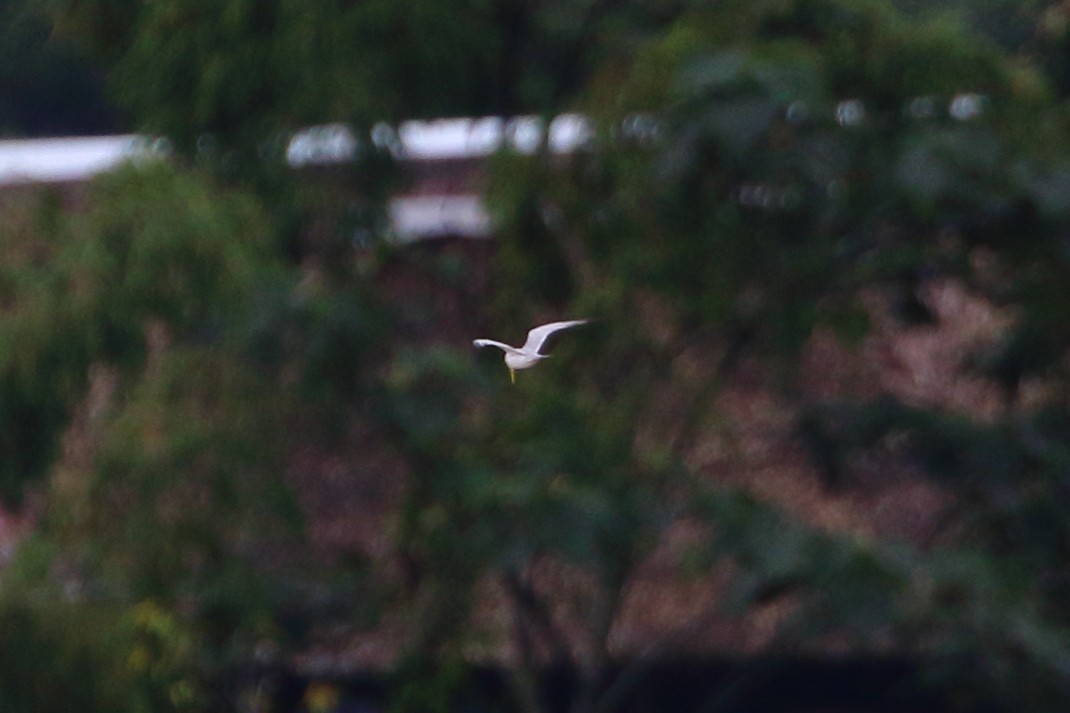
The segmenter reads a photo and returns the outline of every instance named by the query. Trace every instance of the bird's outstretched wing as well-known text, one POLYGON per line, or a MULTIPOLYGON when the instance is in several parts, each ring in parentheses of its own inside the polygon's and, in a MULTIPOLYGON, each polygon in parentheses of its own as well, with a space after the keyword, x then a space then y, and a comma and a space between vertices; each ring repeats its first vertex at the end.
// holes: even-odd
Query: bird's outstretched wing
POLYGON ((494 340, 486 339, 475 339, 473 342, 474 346, 481 348, 488 346, 493 346, 498 348, 507 353, 521 353, 518 349, 509 345, 494 340))
POLYGON ((535 327, 528 332, 527 338, 522 348, 523 352, 534 353, 538 353, 549 336, 557 331, 584 324, 589 320, 570 320, 549 323, 535 327))

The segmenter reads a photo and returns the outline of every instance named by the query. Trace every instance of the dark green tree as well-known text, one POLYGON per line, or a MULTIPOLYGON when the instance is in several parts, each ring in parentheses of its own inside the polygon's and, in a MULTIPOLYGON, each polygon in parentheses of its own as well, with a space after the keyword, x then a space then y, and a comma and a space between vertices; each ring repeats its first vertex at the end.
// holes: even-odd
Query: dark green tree
MULTIPOLYGON (((1066 464, 1054 436, 1065 421, 1065 250, 1065 117, 1043 66, 1012 54, 948 18, 910 21, 883 4, 803 0, 784 3, 723 3, 694 11, 636 54, 628 72, 610 74, 591 96, 617 99, 610 108, 592 101, 591 112, 602 119, 601 140, 558 172, 538 157, 529 182, 496 183, 505 241, 502 252, 504 315, 527 308, 540 297, 603 316, 619 340, 625 330, 664 335, 640 354, 662 353, 661 371, 702 341, 719 346, 706 354, 706 376, 758 360, 766 377, 799 407, 799 425, 837 482, 860 451, 878 451, 894 436, 908 444, 891 469, 921 467, 955 496, 957 505, 938 551, 900 554, 851 547, 789 530, 780 538, 762 510, 714 507, 714 522, 727 527, 726 552, 751 568, 738 582, 751 603, 807 590, 803 638, 845 626, 873 639, 889 635, 940 666, 963 667, 960 682, 984 680, 978 690, 1016 705, 1057 710, 1065 704, 1066 613, 1060 575, 1067 532, 1049 529, 1066 506, 1061 480, 1066 464), (937 405, 919 407, 850 395, 846 403, 814 400, 797 383, 799 358, 815 329, 827 326, 849 341, 865 337, 869 316, 861 298, 877 290, 896 306, 904 323, 933 319, 918 290, 935 280, 954 278, 997 306, 1013 305, 1019 319, 972 364, 1007 392, 1008 409, 994 422, 937 405), (1045 398, 1027 405, 1016 398, 1024 381, 1045 384, 1045 398), (655 328, 636 318, 652 303, 660 307, 655 328)), ((617 374, 600 392, 605 400, 655 381, 617 374)), ((600 354, 611 364, 642 364, 635 352, 616 353, 611 346, 600 354)), ((700 395, 702 379, 686 385, 700 395)))
POLYGON ((676 14, 681 3, 555 2, 534 4, 507 0, 468 0, 452 3, 418 2, 403 6, 380 0, 366 2, 262 0, 192 3, 149 3, 84 0, 51 0, 50 7, 61 31, 85 42, 111 65, 114 94, 145 131, 164 133, 189 151, 211 139, 226 148, 255 151, 306 125, 339 120, 360 125, 412 118, 556 111, 573 100, 597 63, 676 14))

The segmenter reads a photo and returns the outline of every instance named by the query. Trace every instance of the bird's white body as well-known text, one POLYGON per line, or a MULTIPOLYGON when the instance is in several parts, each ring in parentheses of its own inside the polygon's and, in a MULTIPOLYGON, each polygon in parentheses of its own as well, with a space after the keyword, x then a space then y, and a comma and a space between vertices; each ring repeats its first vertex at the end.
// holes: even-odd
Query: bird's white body
POLYGON ((549 336, 558 331, 586 323, 588 320, 570 320, 550 323, 538 326, 529 331, 524 346, 516 347, 494 340, 486 339, 477 339, 472 343, 477 347, 494 346, 504 351, 504 362, 510 370, 511 379, 515 382, 515 371, 529 368, 549 356, 541 353, 541 349, 549 336))

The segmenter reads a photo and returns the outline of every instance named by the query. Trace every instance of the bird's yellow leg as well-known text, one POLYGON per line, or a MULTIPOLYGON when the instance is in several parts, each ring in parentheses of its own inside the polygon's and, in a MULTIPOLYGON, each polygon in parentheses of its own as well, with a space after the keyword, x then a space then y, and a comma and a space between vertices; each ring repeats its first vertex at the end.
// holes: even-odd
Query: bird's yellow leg
POLYGON ((515 380, 515 371, 514 369, 510 367, 509 372, 510 370, 511 383, 515 385, 516 381, 515 380))

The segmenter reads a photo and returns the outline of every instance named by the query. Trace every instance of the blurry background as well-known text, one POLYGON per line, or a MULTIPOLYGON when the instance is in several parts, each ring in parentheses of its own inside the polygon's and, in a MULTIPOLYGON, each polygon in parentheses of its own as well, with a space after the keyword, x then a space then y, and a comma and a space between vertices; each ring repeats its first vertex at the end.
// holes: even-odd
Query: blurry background
POLYGON ((1044 1, 732 0, 410 0, 0 0, 0 133, 12 137, 141 132, 163 150, 86 181, 0 187, 0 704, 3 712, 540 711, 1066 710, 1070 700, 1070 126, 1070 3, 1044 1), (533 116, 543 128, 564 112, 584 117, 583 140, 563 153, 537 131, 524 150, 422 162, 406 155, 402 121, 448 117, 533 116), (455 235, 405 244, 392 221, 391 197, 479 193, 493 226, 489 240, 455 235), (518 343, 534 323, 579 316, 593 322, 556 339, 554 357, 510 383, 498 353, 475 353, 474 336, 518 343), (348 159, 293 163, 293 136, 332 124, 348 159))

